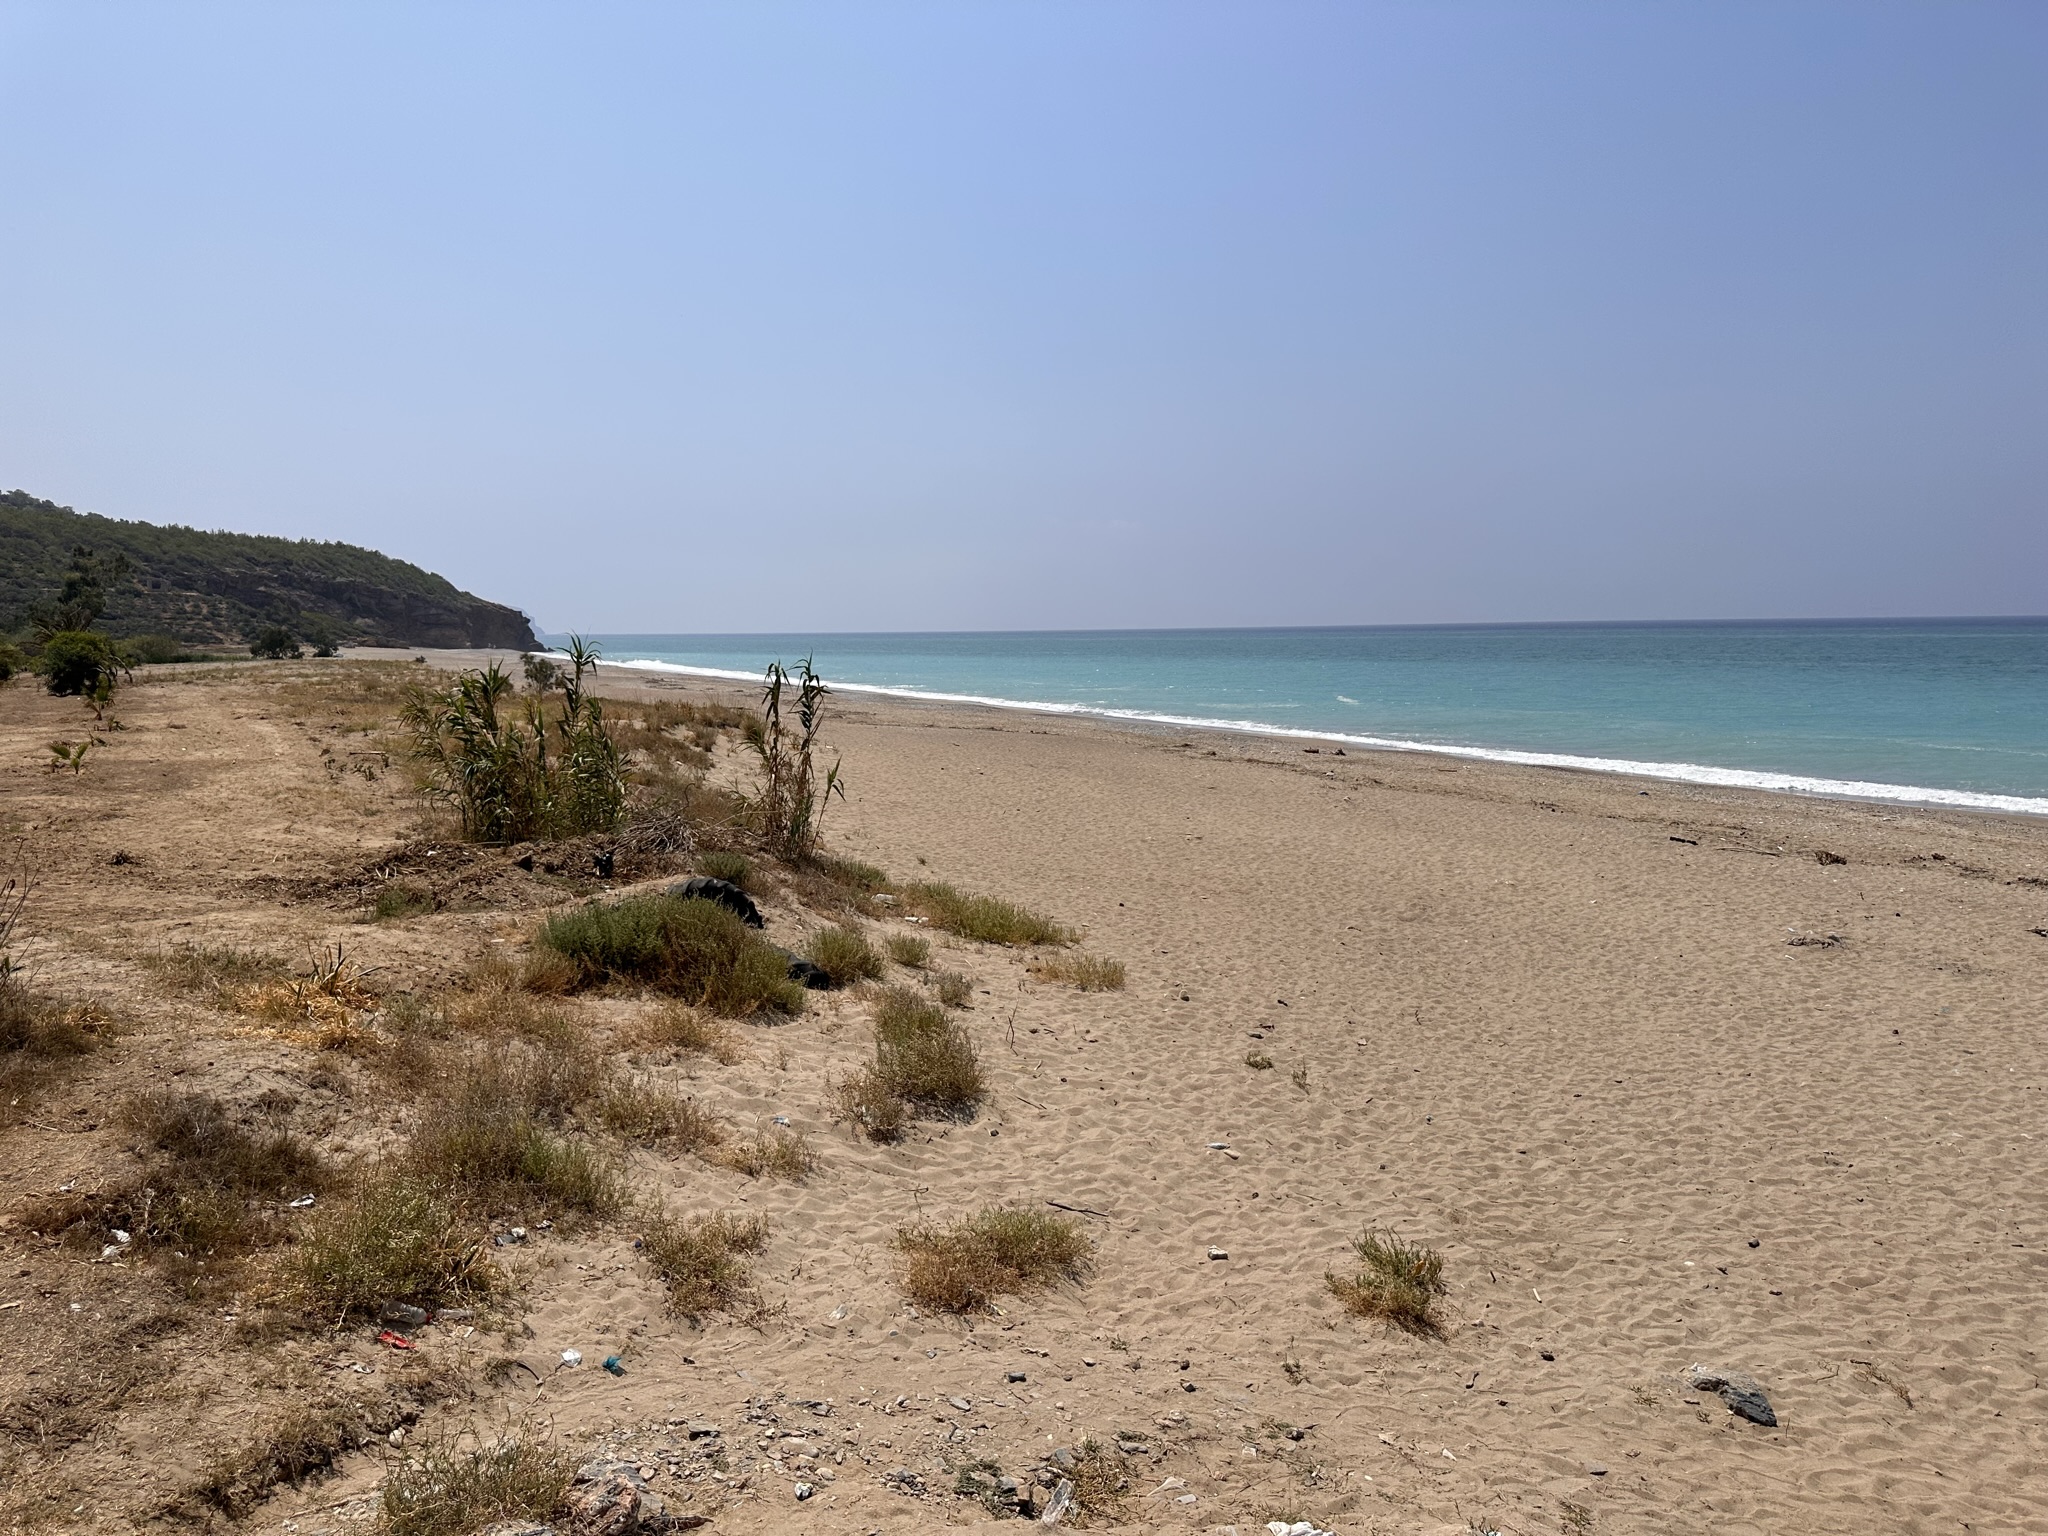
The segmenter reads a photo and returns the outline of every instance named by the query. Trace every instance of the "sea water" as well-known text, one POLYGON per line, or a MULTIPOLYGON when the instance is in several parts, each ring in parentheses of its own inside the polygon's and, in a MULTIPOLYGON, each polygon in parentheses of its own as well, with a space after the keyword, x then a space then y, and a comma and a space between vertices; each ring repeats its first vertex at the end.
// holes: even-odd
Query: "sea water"
POLYGON ((2048 619, 1918 621, 1659 623, 1135 631, 770 635, 597 635, 608 661, 754 680, 772 660, 791 665, 807 655, 835 688, 1158 723, 1186 730, 1226 728, 1342 745, 1423 750, 1707 783, 2048 814, 2048 619))

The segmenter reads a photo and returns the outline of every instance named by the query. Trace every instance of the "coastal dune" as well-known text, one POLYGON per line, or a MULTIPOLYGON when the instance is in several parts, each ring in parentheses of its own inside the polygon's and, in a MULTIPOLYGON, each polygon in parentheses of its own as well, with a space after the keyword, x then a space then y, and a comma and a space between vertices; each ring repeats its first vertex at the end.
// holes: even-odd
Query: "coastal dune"
MULTIPOLYGON (((218 1446, 246 1440, 265 1413, 247 1394, 457 1379, 415 1434, 514 1424, 648 1465, 673 1510, 713 1513, 716 1531, 920 1531, 990 1518, 952 1490, 955 1469, 985 1460, 1018 1474, 1062 1446, 1117 1445, 1128 1486, 1092 1528, 1251 1532, 1290 1518, 1338 1532, 2045 1530, 2048 1043, 2038 1022, 2048 943, 2048 827, 2032 819, 1809 799, 1558 771, 839 696, 825 735, 849 786, 824 823, 830 851, 1024 903, 1080 930, 1080 952, 1124 962, 1124 989, 1086 992, 1030 973, 1031 952, 966 943, 884 914, 875 934, 919 934, 974 987, 966 1021, 994 1090, 972 1121, 927 1121, 898 1146, 858 1140, 837 1116, 833 1088, 871 1049, 859 998, 831 992, 783 1026, 740 1025, 740 1061, 645 1059, 738 1129, 786 1117, 820 1154, 809 1181, 777 1184, 674 1155, 633 1154, 634 1198, 682 1212, 740 1209, 766 1218, 758 1315, 691 1324, 668 1312, 624 1218, 498 1251, 519 1292, 491 1338, 437 1327, 402 1361, 362 1330, 249 1346, 228 1310, 200 1322, 108 1431, 59 1451, 20 1486, 112 1529, 148 1528, 218 1446), (892 1236, 1004 1201, 1074 1215, 1094 1242, 1083 1278, 968 1320, 905 1307, 892 1236), (1347 1316, 1325 1284, 1372 1229, 1438 1250, 1446 1286, 1438 1337, 1347 1316), (1779 1422, 1751 1424, 1686 1377, 1692 1365, 1756 1377, 1779 1422)), ((433 989, 529 938, 538 909, 477 907, 371 926, 319 892, 413 834, 418 810, 400 776, 329 771, 317 664, 280 691, 258 670, 145 678, 121 696, 127 731, 80 777, 49 775, 32 758, 70 704, 14 690, 0 728, 14 828, 45 851, 35 950, 39 985, 132 1000, 115 1044, 0 1139, 23 1306, 0 1316, 0 1397, 44 1403, 90 1338, 163 1305, 141 1265, 82 1266, 18 1226, 31 1201, 118 1162, 127 1144, 103 1106, 170 1077, 232 1101, 286 1089, 339 1156, 387 1144, 385 1067, 301 1049, 149 990, 134 958, 194 941, 289 950, 339 942, 387 988, 433 989)), ((385 1460, 352 1453, 322 1482, 278 1490, 242 1514, 243 1530, 367 1531, 385 1460)), ((608 696, 750 701, 749 688, 604 669, 608 696)), ((640 1003, 576 999, 585 1027, 623 1032, 640 1003)), ((771 897, 768 936, 789 945, 818 919, 771 897)), ((729 748, 713 779, 748 771, 729 748)))

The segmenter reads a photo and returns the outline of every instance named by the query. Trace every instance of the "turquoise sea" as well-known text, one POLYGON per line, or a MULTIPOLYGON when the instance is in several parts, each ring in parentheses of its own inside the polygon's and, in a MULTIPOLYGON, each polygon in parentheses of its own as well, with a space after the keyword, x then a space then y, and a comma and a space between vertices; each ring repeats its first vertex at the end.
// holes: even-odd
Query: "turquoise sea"
POLYGON ((770 661, 813 656, 818 670, 840 689, 1210 728, 1794 791, 2048 814, 2048 619, 1663 623, 1070 632, 765 635, 596 635, 608 660, 727 677, 757 678, 770 661))

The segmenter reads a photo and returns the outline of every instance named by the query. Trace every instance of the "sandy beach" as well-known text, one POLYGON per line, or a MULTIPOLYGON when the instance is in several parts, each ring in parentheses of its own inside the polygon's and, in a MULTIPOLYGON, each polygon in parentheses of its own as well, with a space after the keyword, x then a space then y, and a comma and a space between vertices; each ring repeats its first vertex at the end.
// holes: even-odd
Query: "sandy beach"
MULTIPOLYGON (((471 1334, 440 1326, 401 1361, 363 1329, 247 1331, 232 1300, 188 1314, 143 1263, 95 1260, 22 1226, 32 1201, 121 1165, 130 1141, 107 1107, 142 1084, 171 1079, 244 1104, 273 1089, 332 1157, 373 1153, 398 1122, 372 1063, 279 1040, 161 988, 139 959, 183 942, 256 946, 290 959, 339 941, 384 990, 448 987, 488 955, 520 953, 547 899, 515 894, 400 922, 366 924, 340 879, 413 838, 420 809, 401 773, 332 769, 341 743, 347 663, 149 673, 120 695, 124 730, 78 775, 45 771, 44 742, 77 725, 78 705, 15 686, 0 694, 0 819, 44 874, 26 926, 38 986, 105 1000, 118 1030, 1 1128, 0 1415, 21 1529, 156 1529, 204 1465, 292 1402, 345 1387, 409 1392, 422 1408, 408 1435, 519 1421, 644 1464, 671 1511, 713 1514, 715 1531, 920 1531, 992 1518, 952 1490, 956 1467, 985 1458, 1013 1470, 1089 1438, 1120 1449, 1130 1485, 1104 1529, 1258 1532, 1279 1518, 1338 1532, 2048 1531, 2048 1035, 2048 825, 2020 818, 1854 804, 982 710, 839 698, 826 736, 848 786, 826 819, 827 846, 906 879, 943 879, 1048 912, 1128 970, 1123 991, 1083 992, 1027 975, 1028 953, 931 935, 941 962, 973 979, 969 1025, 995 1084, 979 1116, 874 1146, 836 1119, 831 1086, 867 1048, 862 1004, 826 993, 792 1023, 738 1026, 744 1060, 642 1056, 737 1126, 787 1119, 816 1138, 819 1172, 789 1184, 636 1150, 630 1177, 646 1202, 764 1215, 760 1317, 692 1325, 669 1314, 624 1219, 504 1250, 519 1299, 471 1334), (889 1238, 904 1223, 966 1215, 995 1201, 1076 1212, 1096 1244, 1086 1279, 970 1319, 906 1311, 889 1238), (1438 1249, 1448 1284, 1440 1339, 1346 1316, 1323 1282, 1376 1227, 1438 1249), (1779 1422, 1753 1425, 1684 1377, 1695 1363, 1757 1377, 1779 1422), (625 1369, 556 1368, 565 1348, 625 1369)), ((257 1501, 237 1530, 367 1532, 386 1449, 257 1501)), ((606 670, 607 697, 752 701, 750 688, 606 670)), ((781 892, 765 900, 769 936, 786 945, 821 920, 781 892)), ((598 1030, 623 1031, 640 1003, 609 997, 572 1004, 598 1030)), ((730 743, 711 777, 747 771, 730 743)))

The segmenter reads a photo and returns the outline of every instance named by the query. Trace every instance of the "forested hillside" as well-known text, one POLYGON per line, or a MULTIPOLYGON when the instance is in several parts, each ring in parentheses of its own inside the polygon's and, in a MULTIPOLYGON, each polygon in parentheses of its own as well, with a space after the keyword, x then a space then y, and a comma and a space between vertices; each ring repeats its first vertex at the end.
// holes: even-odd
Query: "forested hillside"
POLYGON ((102 570, 106 607, 99 626, 115 637, 160 633, 190 644, 243 644, 260 628, 281 624, 305 640, 431 646, 537 646, 530 623, 519 611, 472 596, 431 572, 362 547, 336 542, 193 530, 86 515, 18 491, 0 493, 0 635, 27 626, 33 606, 58 594, 79 545, 89 549, 102 570))

